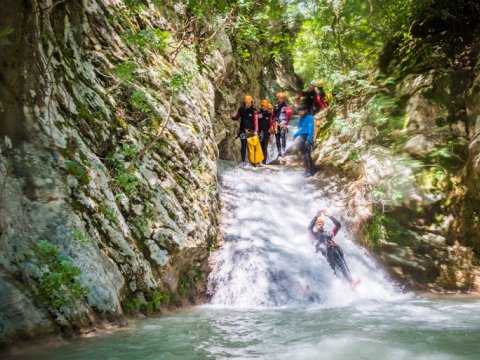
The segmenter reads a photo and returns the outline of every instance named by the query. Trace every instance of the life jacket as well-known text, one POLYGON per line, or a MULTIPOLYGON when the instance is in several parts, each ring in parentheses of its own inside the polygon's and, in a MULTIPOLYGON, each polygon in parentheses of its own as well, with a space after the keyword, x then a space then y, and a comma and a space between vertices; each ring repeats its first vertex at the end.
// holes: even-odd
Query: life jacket
POLYGON ((252 164, 256 164, 262 162, 264 159, 264 155, 262 150, 260 141, 258 136, 250 136, 252 137, 247 138, 247 143, 249 155, 249 159, 252 164))
POLYGON ((279 122, 286 121, 287 117, 286 114, 286 110, 288 106, 285 102, 280 105, 277 104, 274 108, 274 121, 279 122))
POLYGON ((258 128, 259 132, 262 132, 262 130, 265 134, 269 129, 269 123, 271 116, 271 112, 267 110, 266 111, 262 110, 261 109, 258 113, 258 128))
POLYGON ((239 108, 240 120, 240 132, 244 132, 246 130, 255 130, 254 117, 254 115, 256 111, 254 107, 252 106, 249 108, 245 108, 247 107, 243 106, 239 108))
POLYGON ((304 91, 303 94, 303 103, 309 110, 313 109, 314 105, 315 105, 315 101, 317 94, 315 90, 311 90, 313 91, 304 91))

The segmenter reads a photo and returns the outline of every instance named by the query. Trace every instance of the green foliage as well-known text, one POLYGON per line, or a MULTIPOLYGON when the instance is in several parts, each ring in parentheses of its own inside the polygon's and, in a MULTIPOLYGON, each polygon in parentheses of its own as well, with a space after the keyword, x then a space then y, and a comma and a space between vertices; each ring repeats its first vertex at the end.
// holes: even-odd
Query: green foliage
POLYGON ((12 43, 9 37, 14 31, 15 30, 11 27, 6 27, 2 29, 0 29, 0 45, 11 45, 12 43))
POLYGON ((171 298, 169 294, 157 291, 152 291, 154 292, 149 293, 146 300, 140 297, 136 297, 131 300, 124 305, 124 309, 126 313, 131 314, 137 313, 141 311, 150 314, 156 311, 160 311, 163 306, 167 306, 171 303, 171 298))
POLYGON ((89 293, 89 289, 82 286, 76 278, 81 272, 80 268, 74 266, 69 258, 61 254, 58 246, 47 240, 40 240, 31 247, 39 262, 41 272, 38 281, 38 287, 33 290, 40 301, 54 311, 59 311, 73 302, 80 300, 89 293))
POLYGON ((123 144, 120 153, 126 157, 128 157, 130 158, 135 156, 138 152, 139 151, 136 145, 132 144, 123 144))
POLYGON ((377 249, 382 242, 393 242, 402 245, 407 246, 412 244, 411 236, 407 229, 400 224, 396 218, 391 217, 384 213, 382 213, 374 216, 367 222, 364 228, 364 233, 363 240, 367 247, 371 249, 377 249))
POLYGON ((85 168, 79 163, 73 160, 65 160, 64 164, 66 169, 68 173, 76 177, 81 184, 86 186, 89 182, 89 177, 87 172, 85 168))
POLYGON ((136 63, 132 61, 125 61, 118 65, 116 69, 116 72, 122 81, 128 82, 132 80, 133 74, 136 71, 137 67, 136 63))
POLYGON ((135 175, 133 175, 125 171, 118 174, 115 178, 116 183, 122 188, 125 193, 130 195, 135 193, 137 189, 138 185, 138 180, 135 175))
MULTIPOLYGON (((121 157, 117 153, 112 151, 107 154, 106 161, 108 166, 111 171, 114 180, 116 185, 120 188, 128 195, 132 195, 136 194, 138 187, 139 183, 137 177, 133 173, 133 169, 127 171, 124 161, 120 160, 121 157)), ((121 149, 119 152, 123 157, 130 158, 134 157, 138 153, 138 149, 135 145, 131 144, 123 144, 121 149)))
POLYGON ((171 35, 169 32, 158 29, 145 29, 135 33, 128 33, 123 36, 124 40, 128 45, 135 46, 141 49, 146 49, 154 51, 161 52, 166 48, 170 39, 171 35))
POLYGON ((360 158, 360 154, 356 151, 351 151, 347 159, 347 161, 358 161, 360 158))
POLYGON ((153 111, 148 101, 146 93, 142 91, 135 91, 131 96, 129 100, 132 107, 137 110, 141 111, 145 113, 149 113, 153 111))
POLYGON ((86 244, 87 244, 91 243, 91 239, 87 232, 82 232, 82 231, 78 229, 74 229, 72 233, 72 238, 76 241, 86 244))
POLYGON ((136 218, 135 223, 138 228, 143 232, 145 232, 149 227, 153 217, 153 204, 147 200, 145 200, 143 204, 144 208, 141 215, 136 218))
POLYGON ((102 204, 99 207, 99 211, 111 222, 116 223, 118 222, 117 217, 117 215, 114 209, 106 205, 102 204))

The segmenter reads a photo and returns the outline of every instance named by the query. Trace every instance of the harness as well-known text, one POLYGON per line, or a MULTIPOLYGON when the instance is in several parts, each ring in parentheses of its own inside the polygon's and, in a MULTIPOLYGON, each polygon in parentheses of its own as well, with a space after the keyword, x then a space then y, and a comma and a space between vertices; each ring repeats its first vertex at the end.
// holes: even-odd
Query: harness
POLYGON ((275 122, 279 122, 286 121, 287 116, 286 115, 286 109, 287 105, 284 103, 280 104, 282 105, 276 105, 274 108, 274 118, 275 122))

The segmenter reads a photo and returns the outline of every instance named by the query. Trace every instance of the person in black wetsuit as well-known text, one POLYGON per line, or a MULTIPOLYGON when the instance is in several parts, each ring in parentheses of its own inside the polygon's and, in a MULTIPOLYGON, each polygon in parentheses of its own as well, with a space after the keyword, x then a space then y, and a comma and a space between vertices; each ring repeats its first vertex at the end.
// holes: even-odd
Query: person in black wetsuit
POLYGON ((276 142, 279 157, 284 157, 286 149, 286 135, 288 130, 288 126, 290 119, 292 110, 290 106, 286 103, 287 95, 284 91, 277 94, 277 104, 274 108, 272 118, 274 122, 276 142))
POLYGON ((333 241, 333 237, 337 234, 341 227, 340 223, 336 218, 332 216, 328 210, 319 210, 309 224, 308 229, 310 239, 315 246, 317 252, 321 252, 326 259, 330 266, 334 271, 335 275, 339 276, 336 269, 334 255, 333 251, 336 249, 340 255, 346 267, 340 269, 345 279, 349 281, 352 286, 355 286, 358 282, 357 280, 353 280, 345 261, 343 251, 338 244, 333 241), (330 232, 325 231, 324 226, 324 222, 321 216, 323 215, 327 216, 333 222, 334 226, 330 232))
POLYGON ((233 120, 240 120, 239 136, 241 141, 241 154, 242 164, 245 165, 247 164, 246 160, 247 138, 248 136, 257 135, 258 133, 258 115, 256 110, 253 106, 253 99, 251 95, 246 95, 244 100, 244 104, 240 107, 235 115, 230 118, 233 120))
POLYGON ((270 136, 274 133, 272 114, 268 107, 269 103, 265 98, 261 102, 261 109, 258 113, 258 127, 262 150, 264 157, 263 164, 266 164, 267 160, 268 152, 268 145, 270 136))

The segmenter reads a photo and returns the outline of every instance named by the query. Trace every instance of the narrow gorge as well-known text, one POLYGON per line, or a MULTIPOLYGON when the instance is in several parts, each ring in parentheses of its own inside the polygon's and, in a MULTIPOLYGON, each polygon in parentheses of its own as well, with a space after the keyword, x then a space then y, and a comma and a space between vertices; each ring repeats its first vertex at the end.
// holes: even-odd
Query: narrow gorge
POLYGON ((477 342, 470 334, 479 331, 480 240, 480 5, 470 1, 423 0, 419 1, 293 0, 3 0, 0 4, 0 350, 12 351, 12 360, 24 344, 40 344, 45 338, 70 339, 63 348, 41 348, 25 355, 27 359, 158 358, 341 358, 474 358, 477 342), (278 159, 273 141, 266 166, 240 166, 239 123, 231 119, 248 93, 258 107, 262 98, 275 103, 276 93, 285 92, 294 113, 287 136, 288 156, 278 159), (318 81, 331 97, 328 108, 316 114, 316 136, 312 153, 317 173, 312 178, 301 177, 302 160, 292 136, 297 123, 296 95, 313 80, 318 81), (318 209, 330 209, 343 223, 337 238, 353 274, 362 282, 355 290, 335 278, 327 263, 308 241, 307 225, 318 209), (95 337, 111 327, 124 330, 95 337))

